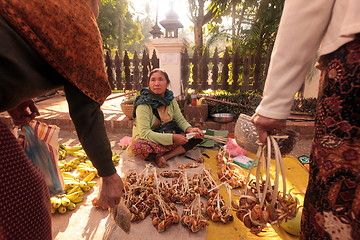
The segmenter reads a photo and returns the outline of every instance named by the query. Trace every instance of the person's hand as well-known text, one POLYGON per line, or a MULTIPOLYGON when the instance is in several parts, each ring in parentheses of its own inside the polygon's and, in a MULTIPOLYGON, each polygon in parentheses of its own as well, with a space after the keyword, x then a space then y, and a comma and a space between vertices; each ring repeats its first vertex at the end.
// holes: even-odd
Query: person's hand
POLYGON ((11 117, 15 126, 22 126, 27 124, 37 116, 41 115, 40 114, 33 100, 28 100, 23 102, 16 107, 7 111, 8 113, 11 117))
POLYGON ((122 180, 120 176, 116 173, 112 175, 107 177, 102 177, 102 184, 99 197, 94 199, 92 202, 94 206, 104 209, 113 208, 119 203, 124 193, 124 185, 122 180))
POLYGON ((187 133, 195 133, 194 138, 201 139, 205 138, 204 137, 204 134, 201 129, 198 128, 188 127, 186 130, 187 133))
POLYGON ((281 132, 286 126, 286 120, 284 119, 274 119, 265 117, 256 113, 252 116, 251 121, 255 126, 258 134, 259 140, 259 142, 264 143, 266 143, 266 139, 269 134, 276 134, 281 132))
POLYGON ((173 140, 173 144, 178 145, 183 145, 187 143, 188 141, 188 140, 185 135, 181 134, 173 134, 172 136, 173 140))

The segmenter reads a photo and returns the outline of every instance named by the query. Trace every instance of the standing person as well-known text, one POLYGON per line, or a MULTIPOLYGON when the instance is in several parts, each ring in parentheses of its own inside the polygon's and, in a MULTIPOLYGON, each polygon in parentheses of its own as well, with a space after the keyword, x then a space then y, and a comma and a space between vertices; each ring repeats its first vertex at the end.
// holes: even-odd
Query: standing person
MULTIPOLYGON (((107 96, 111 93, 104 66, 102 47, 102 42, 96 22, 100 0, 81 0, 77 1, 67 0, 43 0, 0 0, 0 112, 7 111, 16 125, 24 125, 40 114, 31 99, 52 91, 63 86, 69 108, 70 114, 76 128, 79 139, 83 147, 102 179, 102 185, 99 198, 96 205, 102 208, 114 207, 122 198, 123 183, 113 164, 111 146, 105 129, 103 113, 100 108, 107 96)), ((0 239, 52 239, 49 192, 41 173, 33 165, 27 157, 24 151, 5 124, 0 122, 0 239)))
POLYGON ((292 106, 294 94, 298 91, 304 81, 307 69, 320 45, 319 56, 319 67, 321 74, 315 125, 315 135, 311 153, 310 162, 309 182, 305 196, 301 230, 301 239, 360 239, 360 128, 360 30, 360 0, 287 0, 285 4, 273 52, 270 66, 264 89, 263 99, 252 118, 258 132, 260 142, 264 143, 269 132, 278 132, 284 128, 292 106))
POLYGON ((135 99, 134 106, 134 111, 133 115, 135 120, 132 135, 133 141, 131 145, 131 149, 134 155, 145 160, 155 160, 158 167, 162 168, 166 166, 166 161, 173 157, 184 153, 199 144, 203 140, 204 135, 199 128, 193 128, 186 120, 182 114, 178 104, 173 95, 173 91, 166 89, 170 83, 169 75, 163 70, 159 69, 155 69, 150 72, 148 83, 149 88, 142 89, 139 96, 135 99), (162 124, 171 122, 174 121, 180 130, 176 133, 162 133, 153 131, 162 124), (185 134, 180 132, 181 131, 188 133, 195 133, 194 137, 188 140, 185 134))

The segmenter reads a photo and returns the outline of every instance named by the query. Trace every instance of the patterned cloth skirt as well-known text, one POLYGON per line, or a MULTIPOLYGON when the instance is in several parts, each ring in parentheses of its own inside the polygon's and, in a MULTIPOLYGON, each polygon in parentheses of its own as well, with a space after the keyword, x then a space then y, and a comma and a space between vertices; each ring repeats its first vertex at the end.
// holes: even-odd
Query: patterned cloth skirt
POLYGON ((316 130, 310 160, 309 182, 305 198, 302 220, 302 230, 301 239, 343 239, 360 239, 360 138, 360 37, 344 45, 332 53, 321 57, 319 61, 319 67, 321 71, 320 87, 315 125, 316 130))
POLYGON ((170 151, 176 148, 178 146, 176 145, 163 145, 157 144, 153 142, 141 139, 137 139, 133 141, 131 145, 131 149, 134 155, 142 159, 147 159, 150 154, 154 154, 163 153, 170 151))
POLYGON ((5 124, 0 122, 0 239, 9 240, 32 239, 45 240, 52 239, 51 234, 51 226, 50 205, 49 192, 41 172, 31 163, 23 149, 5 124))

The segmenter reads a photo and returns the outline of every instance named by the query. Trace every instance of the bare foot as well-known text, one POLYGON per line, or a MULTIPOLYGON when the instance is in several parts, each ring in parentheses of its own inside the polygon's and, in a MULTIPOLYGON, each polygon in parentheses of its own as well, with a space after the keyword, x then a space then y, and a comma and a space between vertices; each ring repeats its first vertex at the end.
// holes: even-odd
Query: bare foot
POLYGON ((155 159, 156 163, 159 168, 165 168, 166 166, 166 160, 165 158, 161 156, 162 157, 159 157, 155 159))

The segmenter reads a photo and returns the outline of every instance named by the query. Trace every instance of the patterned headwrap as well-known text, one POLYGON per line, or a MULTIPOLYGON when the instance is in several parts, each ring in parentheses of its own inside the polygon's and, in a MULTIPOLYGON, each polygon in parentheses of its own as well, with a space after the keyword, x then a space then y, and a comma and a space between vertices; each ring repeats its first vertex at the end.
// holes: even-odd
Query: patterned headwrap
POLYGON ((174 98, 173 92, 170 90, 166 89, 165 94, 165 96, 163 97, 154 93, 148 88, 144 88, 140 90, 140 95, 135 98, 134 103, 133 117, 135 120, 136 114, 136 107, 139 105, 145 104, 149 105, 153 108, 151 109, 156 109, 161 106, 169 106, 171 102, 174 98))

